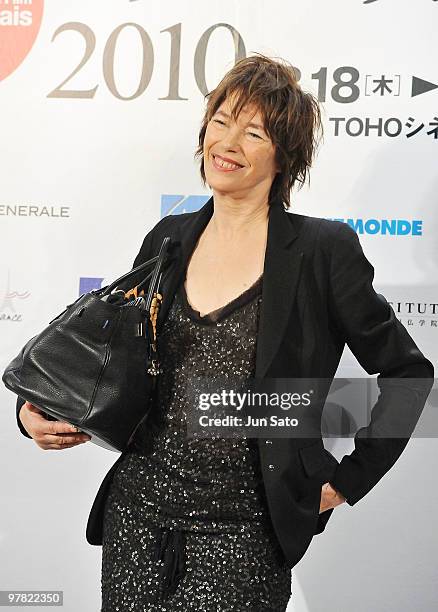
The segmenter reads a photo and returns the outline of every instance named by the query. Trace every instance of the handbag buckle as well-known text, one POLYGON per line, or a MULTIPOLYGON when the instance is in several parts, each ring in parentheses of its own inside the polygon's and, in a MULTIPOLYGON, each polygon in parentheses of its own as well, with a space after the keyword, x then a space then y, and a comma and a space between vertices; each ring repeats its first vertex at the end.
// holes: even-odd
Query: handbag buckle
POLYGON ((162 373, 158 359, 153 359, 151 360, 151 364, 147 369, 147 373, 151 375, 156 376, 162 373))

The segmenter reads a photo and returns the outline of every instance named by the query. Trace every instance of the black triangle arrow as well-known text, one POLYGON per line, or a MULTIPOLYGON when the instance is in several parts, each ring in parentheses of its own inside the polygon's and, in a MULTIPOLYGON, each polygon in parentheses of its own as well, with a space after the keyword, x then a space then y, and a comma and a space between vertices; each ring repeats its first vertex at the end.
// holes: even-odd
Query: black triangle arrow
POLYGON ((412 79, 412 83, 411 98, 416 96, 438 88, 438 85, 424 80, 414 76, 412 79))

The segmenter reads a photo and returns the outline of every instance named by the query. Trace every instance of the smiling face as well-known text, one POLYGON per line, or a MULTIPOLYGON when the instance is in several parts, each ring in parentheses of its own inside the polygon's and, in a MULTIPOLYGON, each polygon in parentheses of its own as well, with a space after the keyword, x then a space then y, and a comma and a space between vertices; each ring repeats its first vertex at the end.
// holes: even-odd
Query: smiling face
POLYGON ((243 199, 247 193, 265 198, 269 193, 272 182, 278 170, 275 159, 275 146, 264 129, 262 114, 255 108, 243 108, 236 121, 231 117, 232 105, 232 99, 227 98, 219 107, 208 123, 206 129, 203 147, 204 161, 204 169, 207 182, 214 191, 221 194, 243 199))

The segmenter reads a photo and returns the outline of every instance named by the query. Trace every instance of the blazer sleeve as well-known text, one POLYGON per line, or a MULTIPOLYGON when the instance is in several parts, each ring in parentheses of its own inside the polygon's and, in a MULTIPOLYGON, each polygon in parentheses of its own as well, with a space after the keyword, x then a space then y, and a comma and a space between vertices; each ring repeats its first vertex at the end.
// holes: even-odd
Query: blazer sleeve
MULTIPOLYGON (((156 254, 153 249, 154 247, 153 242, 156 234, 156 230, 161 228, 167 218, 168 217, 163 217, 146 235, 143 241, 140 249, 132 265, 131 270, 156 254)), ((16 405, 16 415, 17 425, 21 433, 26 437, 32 439, 32 438, 25 429, 19 417, 20 410, 26 400, 19 396, 18 395, 16 405)), ((48 420, 57 420, 49 415, 45 415, 48 420)), ((135 283, 136 279, 134 278, 129 284, 135 283)))
POLYGON ((376 293, 373 287, 374 269, 364 254, 356 232, 347 223, 335 222, 338 227, 332 237, 330 252, 329 308, 331 317, 343 340, 369 375, 378 374, 379 397, 372 409, 369 426, 358 429, 354 437, 355 450, 342 458, 330 482, 346 499, 347 503, 352 506, 371 490, 394 464, 402 453, 419 419, 434 381, 434 366, 421 352, 383 295, 376 293), (403 437, 395 437, 394 432, 400 432, 400 422, 403 428, 403 437))
POLYGON ((32 438, 28 433, 21 422, 19 416, 19 412, 26 400, 25 400, 19 396, 17 396, 16 407, 16 416, 17 424, 22 434, 26 437, 32 439, 32 438))

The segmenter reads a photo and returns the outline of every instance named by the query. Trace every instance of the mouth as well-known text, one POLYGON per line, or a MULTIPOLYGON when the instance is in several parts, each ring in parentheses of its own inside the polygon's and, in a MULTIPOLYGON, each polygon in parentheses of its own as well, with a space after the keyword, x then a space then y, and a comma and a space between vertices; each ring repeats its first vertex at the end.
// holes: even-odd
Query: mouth
POLYGON ((213 167, 220 171, 225 172, 233 172, 243 168, 243 166, 223 160, 220 156, 216 155, 212 155, 213 167))

